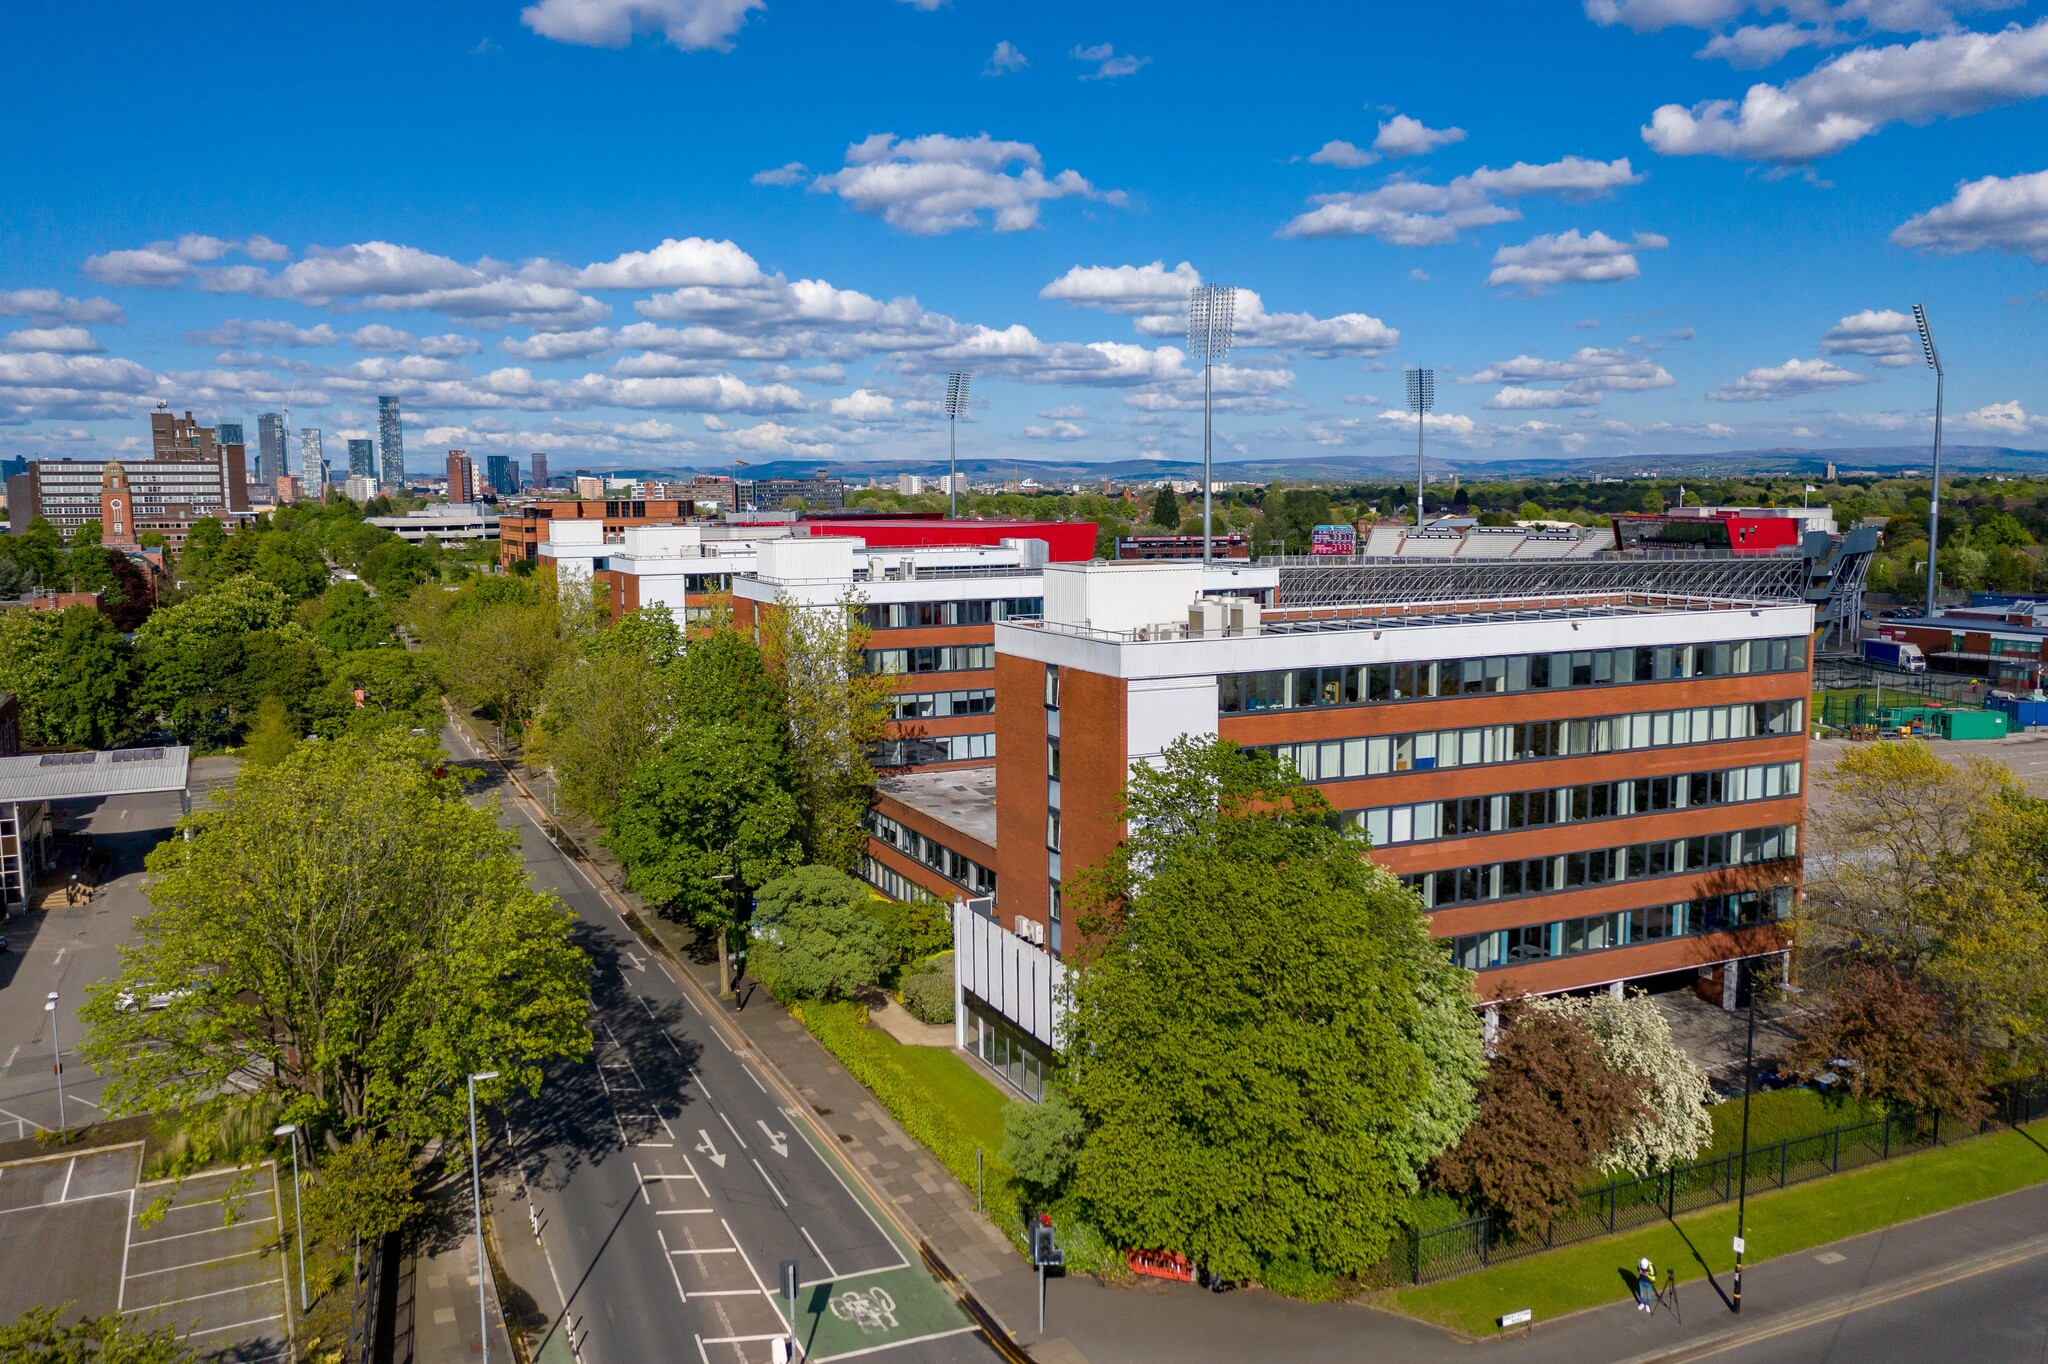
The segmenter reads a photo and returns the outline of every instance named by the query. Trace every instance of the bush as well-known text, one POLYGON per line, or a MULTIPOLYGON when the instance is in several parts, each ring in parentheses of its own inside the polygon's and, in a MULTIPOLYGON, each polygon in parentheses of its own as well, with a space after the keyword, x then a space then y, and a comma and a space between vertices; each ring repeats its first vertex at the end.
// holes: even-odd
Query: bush
POLYGON ((1004 1134, 1000 1157, 1022 1180, 1045 1199, 1055 1196, 1071 1174, 1084 1136, 1085 1124, 1081 1113, 1055 1090, 1039 1103, 1011 1102, 1004 1107, 1004 1134))
POLYGON ((895 963, 905 967, 938 954, 948 953, 953 941, 949 907, 927 895, 908 901, 879 899, 871 901, 869 908, 888 931, 895 963))
POLYGON ((902 980, 900 986, 904 1006, 913 1016, 929 1024, 951 1023, 954 1019, 955 987, 952 952, 943 952, 902 980))

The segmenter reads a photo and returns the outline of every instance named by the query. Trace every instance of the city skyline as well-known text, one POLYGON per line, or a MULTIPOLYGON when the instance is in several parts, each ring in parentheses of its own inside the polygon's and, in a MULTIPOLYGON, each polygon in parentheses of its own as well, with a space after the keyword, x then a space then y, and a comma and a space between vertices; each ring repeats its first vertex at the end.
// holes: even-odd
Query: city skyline
POLYGON ((117 24, 90 49, 57 18, 31 16, 3 62, 17 88, 75 116, 11 157, 38 215, 0 215, 0 446, 11 455, 118 454, 158 397, 215 421, 291 407, 342 441, 380 436, 378 397, 398 397, 422 449, 522 456, 542 448, 587 467, 721 467, 744 460, 928 460, 943 453, 945 372, 977 373, 962 457, 1072 462, 1199 457, 1201 374, 1185 355, 1181 309, 1197 282, 1239 286, 1237 350, 1217 370, 1217 460, 1399 454, 1413 435, 1398 389, 1403 365, 1430 365, 1443 377, 1429 445, 1453 460, 1921 444, 1931 437, 1933 387, 1909 313, 1926 303, 1949 371, 1947 436, 1958 443, 2048 447, 2035 359, 2048 317, 2048 174, 2037 151, 2048 131, 2048 20, 2038 5, 1802 1, 1781 13, 1722 0, 1597 0, 1493 11, 1455 41, 1426 15, 1361 16, 1330 6, 1284 32, 1234 32, 1227 53, 1165 6, 999 13, 976 5, 876 0, 814 13, 782 0, 541 3, 419 14, 204 16, 170 34, 117 24), (60 74, 97 62, 111 75, 188 51, 252 59, 284 45, 354 68, 390 52, 378 82, 446 90, 420 139, 372 99, 342 110, 293 109, 255 130, 180 111, 144 112, 147 84, 114 79, 90 117, 60 74), (147 116, 175 146, 174 193, 138 197, 112 147, 147 116), (679 88, 726 113, 718 138, 669 138, 696 117, 672 105, 679 88), (529 88, 560 90, 544 121, 519 98, 529 88))

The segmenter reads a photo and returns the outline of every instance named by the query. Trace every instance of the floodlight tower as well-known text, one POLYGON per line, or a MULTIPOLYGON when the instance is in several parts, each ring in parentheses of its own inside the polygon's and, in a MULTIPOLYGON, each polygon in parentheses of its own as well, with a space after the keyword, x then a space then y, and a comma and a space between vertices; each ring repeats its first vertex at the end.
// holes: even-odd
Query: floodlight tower
POLYGON ((1203 564, 1207 567, 1213 560, 1213 493, 1211 427, 1212 365, 1226 357, 1234 339, 1234 318, 1235 286, 1204 284, 1196 287, 1189 296, 1187 336, 1190 356, 1202 361, 1204 377, 1204 444, 1202 518, 1203 564))
POLYGON ((1936 606, 1938 527, 1940 488, 1940 470, 1944 373, 1924 306, 1916 303, 1913 307, 1913 315, 1922 341, 1927 363, 1935 372, 1937 379, 1929 521, 1929 535, 1925 613, 1930 618, 1934 617, 1936 606))
POLYGON ((1416 525, 1420 529, 1424 518, 1424 417, 1434 406, 1434 371, 1430 368, 1409 367, 1405 371, 1408 409, 1417 416, 1418 466, 1415 502, 1416 525))
POLYGON ((971 372, 949 372, 945 401, 945 410, 949 420, 949 517, 957 517, 957 419, 968 407, 971 372))

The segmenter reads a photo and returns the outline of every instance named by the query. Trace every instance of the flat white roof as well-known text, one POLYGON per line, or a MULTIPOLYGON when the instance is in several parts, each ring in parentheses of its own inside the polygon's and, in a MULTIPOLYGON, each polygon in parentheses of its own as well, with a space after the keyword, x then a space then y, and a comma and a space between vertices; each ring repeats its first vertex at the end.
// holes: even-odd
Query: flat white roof
POLYGON ((184 791, 187 785, 190 750, 182 745, 92 752, 26 754, 0 758, 0 802, 21 803, 184 791))

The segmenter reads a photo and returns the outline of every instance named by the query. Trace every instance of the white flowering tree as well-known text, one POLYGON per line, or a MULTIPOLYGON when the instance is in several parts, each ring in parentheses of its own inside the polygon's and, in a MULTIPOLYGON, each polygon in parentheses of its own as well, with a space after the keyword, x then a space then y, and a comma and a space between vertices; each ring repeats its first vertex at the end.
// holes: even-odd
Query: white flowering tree
POLYGON ((1530 1008, 1576 1021, 1593 1035, 1607 1064, 1635 1080, 1647 1114, 1629 1126, 1597 1163, 1603 1173, 1645 1175, 1692 1160, 1712 1142, 1712 1121, 1706 1108, 1712 1093, 1705 1075, 1675 1043, 1666 1019, 1646 995, 1638 991, 1620 999, 1604 993, 1587 997, 1555 997, 1530 1001, 1530 1008))

